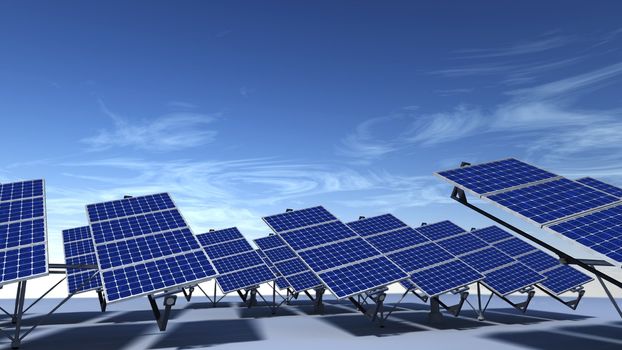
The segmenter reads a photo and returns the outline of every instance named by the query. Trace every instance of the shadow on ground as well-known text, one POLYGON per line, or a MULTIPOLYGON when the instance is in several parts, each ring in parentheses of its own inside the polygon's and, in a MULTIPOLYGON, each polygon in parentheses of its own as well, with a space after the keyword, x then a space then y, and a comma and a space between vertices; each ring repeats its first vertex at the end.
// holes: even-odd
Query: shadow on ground
POLYGON ((319 317, 318 319, 342 330, 354 336, 360 337, 365 336, 375 336, 380 337, 397 335, 421 331, 426 329, 410 325, 391 318, 384 322, 385 326, 381 328, 377 323, 373 323, 367 318, 359 314, 355 315, 343 315, 319 317))
POLYGON ((162 335, 162 339, 152 346, 152 349, 166 348, 183 349, 198 348, 233 343, 259 341, 264 339, 260 332, 255 327, 252 320, 240 320, 225 320, 203 321, 176 324, 174 329, 170 329, 167 333, 162 335))
MULTIPOLYGON (((128 323, 150 321, 156 322, 153 312, 150 310, 138 310, 136 311, 118 312, 110 313, 110 316, 98 321, 98 323, 128 323)), ((183 314, 183 310, 176 310, 172 309, 170 314, 169 319, 177 319, 182 312, 183 314)))
MULTIPOLYGON (((543 350, 555 349, 576 350, 594 349, 603 350, 618 350, 622 348, 622 345, 615 343, 565 334, 557 333, 553 331, 539 331, 519 332, 515 331, 513 332, 505 332, 495 333, 485 336, 489 338, 511 344, 532 349, 543 350)), ((594 326, 601 328, 599 332, 608 332, 608 337, 614 340, 619 339, 619 329, 611 330, 606 330, 603 328, 614 328, 616 327, 594 326)), ((588 333, 587 329, 581 332, 588 333)), ((580 327, 584 329, 590 327, 580 327)))
MULTIPOLYGON (((47 316, 43 315, 30 316, 26 315, 23 319, 22 324, 24 326, 30 326, 42 322, 39 324, 44 325, 77 324, 87 322, 91 320, 96 318, 101 317, 106 314, 100 312, 67 312, 63 313, 55 313, 47 316)), ((7 321, 11 321, 7 317, 7 321)))

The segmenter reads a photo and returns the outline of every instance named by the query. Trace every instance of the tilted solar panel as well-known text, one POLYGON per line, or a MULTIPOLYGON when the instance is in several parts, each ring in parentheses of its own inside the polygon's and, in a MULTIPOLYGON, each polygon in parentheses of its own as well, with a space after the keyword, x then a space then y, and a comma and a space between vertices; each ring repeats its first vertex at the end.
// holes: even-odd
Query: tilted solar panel
MULTIPOLYGON (((483 276, 448 252, 431 241, 420 232, 411 228, 390 214, 386 214, 378 217, 370 217, 346 224, 357 232, 367 233, 364 239, 383 253, 403 270, 410 274, 410 281, 400 283, 407 289, 417 288, 429 296, 436 296, 481 280, 483 276), (402 225, 377 225, 378 221, 387 222, 400 222, 402 225), (383 227, 386 231, 380 231, 383 227)), ((431 226, 426 233, 443 235, 445 234, 431 226)))
POLYGON ((48 274, 47 253, 47 236, 45 202, 45 188, 43 180, 32 180, 12 183, 7 183, 0 185, 0 286, 9 283, 30 279, 48 274))
POLYGON ((213 231, 197 235, 198 240, 202 243, 207 255, 211 258, 214 265, 221 274, 216 279, 223 293, 229 293, 235 291, 256 287, 261 284, 275 280, 276 277, 272 270, 264 261, 257 251, 253 249, 236 227, 213 231))
POLYGON ((283 289, 290 287, 293 292, 302 292, 308 290, 317 288, 322 286, 322 282, 294 252, 278 235, 272 235, 254 240, 255 243, 260 249, 270 263, 280 275, 282 275, 286 285, 283 289))
POLYGON ((176 288, 192 286, 216 276, 217 272, 196 238, 192 233, 168 193, 157 194, 87 205, 87 211, 100 273, 107 301, 112 302, 155 293, 176 288))
POLYGON ((622 199, 622 188, 618 187, 612 185, 596 179, 590 177, 587 177, 576 180, 576 181, 609 194, 622 199))
MULTIPOLYGON (((97 265, 97 260, 92 237, 89 226, 83 226, 62 231, 65 255, 65 263, 68 265, 97 265)), ((102 287, 101 279, 99 274, 94 275, 98 269, 85 269, 67 268, 67 281, 69 293, 79 293, 103 288, 102 287)))
POLYGON ((280 290, 286 289, 290 287, 291 287, 287 281, 274 265, 267 257, 264 252, 260 249, 257 249, 256 252, 260 255, 264 262, 270 269, 275 276, 277 277, 275 281, 276 283, 276 287, 280 290))
POLYGON ((486 241, 513 258, 517 259, 528 267, 546 277, 547 279, 537 284, 553 294, 558 295, 581 286, 593 280, 592 278, 574 268, 567 265, 562 265, 558 260, 537 248, 515 237, 506 231, 496 226, 492 226, 480 229, 470 232, 474 235, 486 241))
POLYGON ((271 216, 263 219, 279 235, 313 271, 336 298, 341 299, 356 295, 406 279, 408 275, 379 251, 322 207, 316 207, 271 216), (288 223, 283 230, 281 223, 288 223), (307 215, 312 210, 315 215, 307 215))

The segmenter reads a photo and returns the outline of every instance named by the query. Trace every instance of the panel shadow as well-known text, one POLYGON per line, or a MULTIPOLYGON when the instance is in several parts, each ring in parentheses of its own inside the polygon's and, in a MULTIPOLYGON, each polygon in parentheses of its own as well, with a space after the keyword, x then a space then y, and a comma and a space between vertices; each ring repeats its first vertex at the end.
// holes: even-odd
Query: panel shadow
POLYGON ((162 335, 162 339, 153 346, 152 349, 166 348, 181 349, 199 348, 225 344, 258 341, 264 340, 261 334, 254 326, 252 320, 241 320, 220 320, 183 323, 177 324, 175 328, 162 335))
POLYGON ((584 338, 544 331, 531 331, 529 332, 511 332, 495 333, 487 335, 486 337, 496 340, 515 345, 532 349, 543 350, 557 349, 572 350, 599 349, 597 350, 620 350, 620 344, 613 343, 597 340, 584 338))

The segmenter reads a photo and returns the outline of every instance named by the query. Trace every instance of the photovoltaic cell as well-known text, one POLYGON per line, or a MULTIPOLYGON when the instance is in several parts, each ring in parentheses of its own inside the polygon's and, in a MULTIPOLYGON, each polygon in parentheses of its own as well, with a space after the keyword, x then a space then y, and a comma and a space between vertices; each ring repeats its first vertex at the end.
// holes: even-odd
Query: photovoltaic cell
POLYGON ((48 271, 46 247, 47 241, 45 206, 45 192, 43 180, 33 180, 0 184, 0 286, 8 283, 20 281, 40 276, 47 275, 48 271))
POLYGON ((330 291, 339 299, 363 293, 372 289, 387 285, 409 277, 399 267, 394 264, 347 226, 339 221, 322 207, 317 207, 270 216, 264 219, 269 225, 296 253, 313 271, 330 291), (306 214, 310 209, 323 214, 310 216, 306 214), (288 222, 285 228, 281 229, 278 223, 288 222))
POLYGON ((407 225, 389 213, 384 215, 361 219, 353 222, 348 223, 348 226, 358 234, 364 237, 380 233, 391 231, 400 228, 406 228, 407 225))
MULTIPOLYGON (((68 265, 97 265, 97 260, 91 232, 89 226, 83 226, 62 231, 65 255, 65 263, 68 265)), ((97 269, 89 269, 67 268, 67 281, 69 293, 79 293, 102 288, 101 279, 97 269)))
POLYGON ((203 234, 197 235, 198 241, 202 243, 207 255, 211 258, 214 265, 221 274, 216 279, 223 293, 227 293, 255 287, 261 284, 275 280, 276 277, 271 268, 266 263, 258 251, 254 250, 236 227, 226 229, 208 232, 203 234))
POLYGON ((428 242, 427 238, 410 227, 406 227, 385 233, 367 237, 366 240, 383 253, 390 253, 394 251, 428 242))
POLYGON ((503 160, 463 167, 451 170, 438 172, 437 174, 462 188, 467 189, 479 195, 506 189, 539 181, 556 177, 556 175, 541 169, 515 159, 507 159, 503 160))
POLYGON ((609 194, 622 199, 622 188, 618 187, 612 185, 596 179, 589 177, 580 179, 576 180, 576 181, 609 194))
POLYGON ((492 195, 487 198, 512 211, 541 225, 589 210, 619 201, 619 198, 609 195, 577 182, 566 179, 561 179, 492 195))
POLYGON ((429 239, 432 240, 436 240, 456 235, 456 234, 464 232, 464 229, 460 227, 449 221, 443 221, 430 225, 424 225, 415 229, 429 239))
POLYGON ((87 210, 101 277, 107 301, 112 302, 159 292, 164 290, 194 285, 214 277, 217 273, 195 236, 191 232, 169 195, 163 193, 88 205, 87 210))

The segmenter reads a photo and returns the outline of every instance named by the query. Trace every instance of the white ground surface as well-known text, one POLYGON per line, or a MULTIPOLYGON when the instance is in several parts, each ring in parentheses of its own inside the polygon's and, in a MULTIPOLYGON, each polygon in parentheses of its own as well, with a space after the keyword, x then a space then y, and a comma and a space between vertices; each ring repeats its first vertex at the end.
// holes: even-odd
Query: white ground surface
MULTIPOLYGON (((109 305, 105 313, 100 312, 97 299, 72 299, 51 316, 43 320, 43 324, 27 337, 22 344, 22 349, 96 350, 103 349, 296 349, 390 349, 395 348, 418 349, 576 349, 586 350, 607 349, 622 350, 622 322, 607 299, 585 297, 577 311, 573 311, 551 298, 535 297, 527 313, 523 315, 498 299, 493 299, 485 322, 477 321, 467 305, 459 318, 446 314, 441 323, 431 323, 428 319, 428 306, 412 296, 405 301, 381 328, 356 311, 348 301, 327 300, 324 315, 315 315, 309 301, 301 298, 290 305, 281 307, 274 316, 267 307, 246 308, 241 305, 237 297, 228 297, 215 308, 202 295, 195 295, 190 303, 179 297, 166 332, 158 331, 146 298, 109 305)), ((48 299, 35 306, 25 321, 24 330, 37 321, 40 314, 49 311, 60 299, 48 299)), ((12 300, 1 300, 0 305, 12 312, 12 300)), ((9 340, 1 339, 0 349, 10 348, 9 340)), ((7 331, 11 321, 5 317, 3 330, 7 331)), ((474 304, 476 299, 472 296, 468 299, 474 304)))

